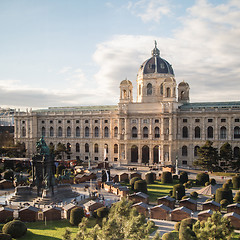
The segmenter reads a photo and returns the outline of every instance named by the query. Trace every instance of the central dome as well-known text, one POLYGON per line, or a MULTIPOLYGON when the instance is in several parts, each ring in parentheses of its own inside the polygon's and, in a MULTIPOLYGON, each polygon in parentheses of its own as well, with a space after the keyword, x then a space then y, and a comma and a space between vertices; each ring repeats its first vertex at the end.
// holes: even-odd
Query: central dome
POLYGON ((155 73, 162 74, 170 74, 174 76, 174 72, 171 65, 164 59, 161 58, 159 49, 157 47, 156 40, 155 42, 155 47, 152 51, 152 57, 144 62, 140 67, 139 73, 144 74, 151 74, 155 73))

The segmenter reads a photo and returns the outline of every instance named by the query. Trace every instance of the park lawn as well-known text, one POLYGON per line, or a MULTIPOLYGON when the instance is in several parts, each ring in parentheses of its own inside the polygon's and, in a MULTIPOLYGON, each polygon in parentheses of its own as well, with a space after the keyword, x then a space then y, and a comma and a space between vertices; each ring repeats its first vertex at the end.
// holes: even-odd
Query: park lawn
POLYGON ((161 197, 165 196, 169 194, 169 191, 173 189, 173 185, 177 184, 175 183, 162 184, 160 181, 155 181, 154 184, 148 184, 147 186, 149 198, 150 203, 151 202, 156 202, 159 197, 161 197))
POLYGON ((45 222, 43 221, 36 222, 30 223, 26 223, 28 230, 26 234, 22 238, 21 236, 21 240, 57 240, 62 239, 62 235, 65 233, 65 229, 68 228, 73 233, 72 236, 74 237, 78 231, 78 227, 72 226, 70 224, 68 220, 61 220, 57 221, 47 221, 47 226, 45 226, 45 222))

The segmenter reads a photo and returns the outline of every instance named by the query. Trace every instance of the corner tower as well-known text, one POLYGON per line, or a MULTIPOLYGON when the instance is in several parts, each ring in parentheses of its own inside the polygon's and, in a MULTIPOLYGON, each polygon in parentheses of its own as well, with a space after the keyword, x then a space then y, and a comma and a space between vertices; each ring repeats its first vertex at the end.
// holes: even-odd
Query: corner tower
POLYGON ((164 102, 162 101, 172 102, 176 101, 176 82, 174 76, 174 72, 171 65, 164 59, 160 57, 160 53, 155 40, 155 46, 152 52, 152 57, 145 61, 140 67, 137 77, 137 102, 164 102))

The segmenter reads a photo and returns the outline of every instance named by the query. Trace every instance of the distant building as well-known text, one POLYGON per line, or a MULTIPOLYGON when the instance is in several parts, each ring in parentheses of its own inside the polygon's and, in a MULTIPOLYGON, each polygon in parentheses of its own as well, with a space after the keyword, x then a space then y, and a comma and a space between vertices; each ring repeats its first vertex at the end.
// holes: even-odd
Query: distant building
POLYGON ((0 107, 0 126, 14 126, 14 114, 15 110, 13 109, 8 108, 6 109, 0 107))
POLYGON ((108 106, 50 107, 46 109, 15 113, 15 141, 24 142, 27 150, 27 157, 32 157, 36 150, 35 143, 43 135, 47 143, 55 146, 60 143, 65 144, 72 154, 64 157, 70 159, 80 159, 87 162, 89 158, 96 163, 105 160, 111 163, 132 164, 148 164, 161 163, 161 165, 174 165, 178 156, 179 165, 192 165, 197 156, 197 151, 207 140, 211 140, 218 149, 227 141, 232 145, 234 158, 237 159, 240 153, 240 101, 230 102, 213 102, 191 103, 189 95, 190 89, 189 84, 183 81, 177 85, 172 66, 165 59, 161 58, 159 50, 155 44, 151 57, 141 64, 137 77, 137 101, 133 102, 133 87, 132 82, 126 79, 120 83, 120 95, 118 105, 108 106))

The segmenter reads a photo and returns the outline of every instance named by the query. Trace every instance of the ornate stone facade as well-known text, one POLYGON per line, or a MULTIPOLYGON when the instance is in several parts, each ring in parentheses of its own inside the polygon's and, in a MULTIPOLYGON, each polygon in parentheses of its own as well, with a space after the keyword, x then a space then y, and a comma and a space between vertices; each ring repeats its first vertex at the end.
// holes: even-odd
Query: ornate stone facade
POLYGON ((28 157, 32 157, 35 152, 35 143, 43 135, 47 143, 56 145, 63 142, 71 151, 70 159, 78 159, 95 162, 100 162, 105 159, 111 163, 124 164, 147 164, 160 163, 164 165, 174 164, 177 157, 180 165, 191 165, 196 157, 197 148, 203 145, 207 139, 213 141, 215 147, 219 148, 227 141, 232 145, 235 158, 239 154, 240 134, 240 102, 217 102, 189 103, 189 85, 185 82, 179 82, 178 87, 178 99, 176 95, 176 82, 172 66, 165 60, 160 57, 160 53, 155 44, 151 58, 145 61, 140 67, 137 78, 137 101, 133 102, 132 91, 133 87, 131 81, 123 80, 120 84, 120 97, 118 105, 112 106, 66 107, 24 112, 15 112, 15 141, 25 142, 28 157))

